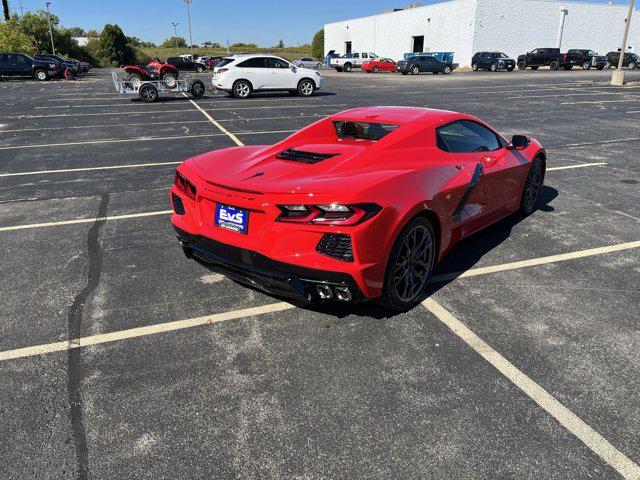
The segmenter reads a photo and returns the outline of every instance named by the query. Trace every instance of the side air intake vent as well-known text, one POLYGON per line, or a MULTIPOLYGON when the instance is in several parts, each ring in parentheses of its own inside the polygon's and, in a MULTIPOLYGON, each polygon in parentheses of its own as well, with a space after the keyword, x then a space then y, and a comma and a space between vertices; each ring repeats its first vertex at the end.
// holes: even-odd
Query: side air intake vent
POLYGON ((342 234, 324 234, 316 247, 316 251, 321 254, 331 257, 344 262, 353 262, 354 258, 350 236, 342 234))
POLYGON ((325 160, 340 155, 336 154, 316 153, 292 149, 288 149, 278 154, 276 158, 286 160, 302 162, 302 163, 315 164, 325 160))

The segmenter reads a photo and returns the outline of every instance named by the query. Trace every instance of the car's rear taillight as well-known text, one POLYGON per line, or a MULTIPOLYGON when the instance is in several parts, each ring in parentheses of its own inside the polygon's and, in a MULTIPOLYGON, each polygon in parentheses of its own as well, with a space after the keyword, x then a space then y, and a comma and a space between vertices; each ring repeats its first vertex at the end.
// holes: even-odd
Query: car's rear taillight
POLYGON ((227 69, 229 68, 219 68, 216 73, 223 73, 229 70, 227 69))
POLYGON ((360 204, 348 205, 333 203, 332 204, 312 205, 277 205, 281 212, 277 219, 278 222, 312 224, 351 226, 360 224, 376 215, 381 209, 380 205, 372 204, 360 204))
POLYGON ((195 200, 197 191, 195 185, 188 180, 181 174, 176 170, 175 179, 175 184, 179 190, 187 195, 191 199, 195 200))

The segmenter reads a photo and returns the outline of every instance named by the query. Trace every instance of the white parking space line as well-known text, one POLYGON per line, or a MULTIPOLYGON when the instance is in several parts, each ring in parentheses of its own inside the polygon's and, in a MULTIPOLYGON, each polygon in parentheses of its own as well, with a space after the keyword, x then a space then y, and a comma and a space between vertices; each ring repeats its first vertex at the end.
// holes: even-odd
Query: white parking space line
POLYGON ((628 92, 605 92, 599 91, 597 92, 568 93, 562 93, 547 95, 528 95, 510 96, 505 99, 528 99, 551 98, 556 98, 576 96, 587 96, 610 95, 626 95, 628 92))
POLYGON ((433 299, 429 298, 423 302, 424 306, 441 322, 524 393, 548 413, 596 454, 626 479, 640 479, 640 467, 616 448, 600 434, 587 424, 550 394, 541 386, 521 371, 433 299))
POLYGON ((182 161, 172 161, 170 162, 158 162, 109 166, 87 167, 80 168, 62 169, 35 171, 8 173, 0 173, 0 177, 28 176, 33 175, 55 174, 81 172, 95 171, 119 169, 140 168, 171 165, 176 165, 182 163, 182 161))
POLYGON ((564 261, 622 251, 631 249, 640 248, 640 241, 635 241, 614 245, 583 250, 520 261, 485 267, 476 268, 464 271, 431 276, 430 283, 436 283, 453 280, 453 279, 470 277, 495 273, 505 271, 512 270, 564 261))
POLYGON ((586 101, 564 102, 559 105, 570 105, 583 104, 585 105, 590 104, 613 103, 619 103, 636 102, 640 101, 640 99, 634 98, 624 98, 626 99, 612 100, 606 100, 590 101, 586 101))
POLYGON ((589 167, 600 166, 605 166, 608 164, 605 162, 596 162, 592 163, 587 163, 572 165, 563 166, 555 167, 550 167, 545 170, 549 171, 553 171, 562 170, 573 169, 589 167))
MULTIPOLYGON (((159 137, 142 137, 122 139, 114 139, 96 140, 77 142, 68 142, 48 144, 31 144, 0 147, 0 150, 29 149, 40 148, 49 148, 69 146, 88 145, 98 144, 121 143, 174 140, 179 139, 202 138, 231 135, 224 127, 220 126, 222 133, 197 134, 159 137)), ((291 130, 248 131, 237 132, 236 135, 251 135, 266 134, 289 133, 294 132, 298 130, 291 130)), ((244 145, 241 142, 237 145, 244 145)))
MULTIPOLYGON (((245 146, 245 144, 238 139, 235 135, 230 132, 213 118, 212 116, 203 109, 193 100, 189 99, 189 102, 206 117, 208 121, 211 123, 217 128, 231 139, 236 145, 241 146, 245 146)), ((183 91, 182 93, 186 98, 187 96, 183 91)))
MULTIPOLYGON (((106 104, 86 104, 86 103, 79 105, 54 105, 38 106, 32 107, 36 110, 62 109, 69 108, 77 109, 81 108, 85 109, 111 107, 115 108, 128 107, 138 107, 141 105, 137 102, 132 102, 127 102, 106 104)), ((223 101, 205 100, 200 100, 200 102, 212 106, 220 107, 236 105, 237 103, 232 100, 223 101)), ((310 100, 313 102, 304 104, 297 106, 312 108, 316 107, 323 99, 318 97, 318 99, 314 101, 311 99, 305 99, 306 102, 310 100)), ((273 108, 272 103, 266 100, 253 100, 248 103, 252 104, 256 102, 267 103, 262 107, 273 108)), ((165 106, 161 103, 156 104, 151 104, 151 110, 165 106)), ((294 108, 299 101, 287 102, 293 104, 294 108)))
POLYGON ((88 223, 93 223, 96 221, 109 221, 130 219, 164 215, 168 215, 172 213, 172 210, 164 210, 162 211, 143 212, 141 213, 120 215, 88 218, 51 222, 0 227, 0 232, 6 232, 11 231, 32 229, 57 226, 88 223))
POLYGON ((49 353, 58 352, 94 345, 156 334, 165 332, 174 331, 233 320, 293 309, 293 305, 282 302, 261 306, 194 318, 164 323, 108 333, 79 338, 72 341, 65 341, 39 345, 0 352, 0 361, 4 361, 49 353))
MULTIPOLYGON (((232 311, 213 315, 163 323, 159 324, 85 337, 74 340, 73 343, 67 342, 57 342, 3 351, 0 351, 0 361, 4 361, 24 357, 39 355, 45 353, 64 351, 69 349, 126 339, 189 328, 205 324, 218 323, 230 320, 287 310, 295 308, 294 306, 284 302, 280 302, 264 306, 232 311)), ((611 246, 599 249, 601 254, 619 250, 611 250, 620 246, 611 246)), ((496 273, 505 269, 501 265, 492 267, 496 273)), ((544 263, 553 263, 552 257, 544 257, 544 263)), ((95 218, 83 220, 84 224, 94 222, 95 218)), ((578 258, 579 251, 566 254, 578 258)), ((531 263, 520 267, 537 265, 541 263, 531 263)), ((112 220, 117 217, 106 217, 107 220, 112 220)), ((640 247, 640 241, 635 243, 636 247, 640 247)), ((468 271, 473 273, 474 269, 468 271)))

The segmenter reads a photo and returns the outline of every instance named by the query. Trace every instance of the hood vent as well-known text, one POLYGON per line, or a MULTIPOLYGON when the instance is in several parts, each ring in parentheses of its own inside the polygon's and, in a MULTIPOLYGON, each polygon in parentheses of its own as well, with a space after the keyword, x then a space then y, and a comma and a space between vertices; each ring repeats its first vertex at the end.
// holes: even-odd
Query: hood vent
POLYGON ((323 161, 327 159, 335 157, 339 155, 338 153, 320 153, 310 152, 292 149, 287 149, 282 152, 276 156, 276 158, 284 160, 296 161, 309 164, 315 164, 323 161))

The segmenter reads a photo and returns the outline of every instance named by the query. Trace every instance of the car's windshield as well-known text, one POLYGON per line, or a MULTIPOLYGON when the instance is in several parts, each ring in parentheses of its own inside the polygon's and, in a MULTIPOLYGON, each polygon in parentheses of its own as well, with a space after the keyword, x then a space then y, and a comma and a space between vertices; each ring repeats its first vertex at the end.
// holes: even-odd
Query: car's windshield
POLYGON ((334 121, 334 126, 339 139, 352 139, 377 141, 397 129, 398 125, 366 122, 350 121, 334 121))

